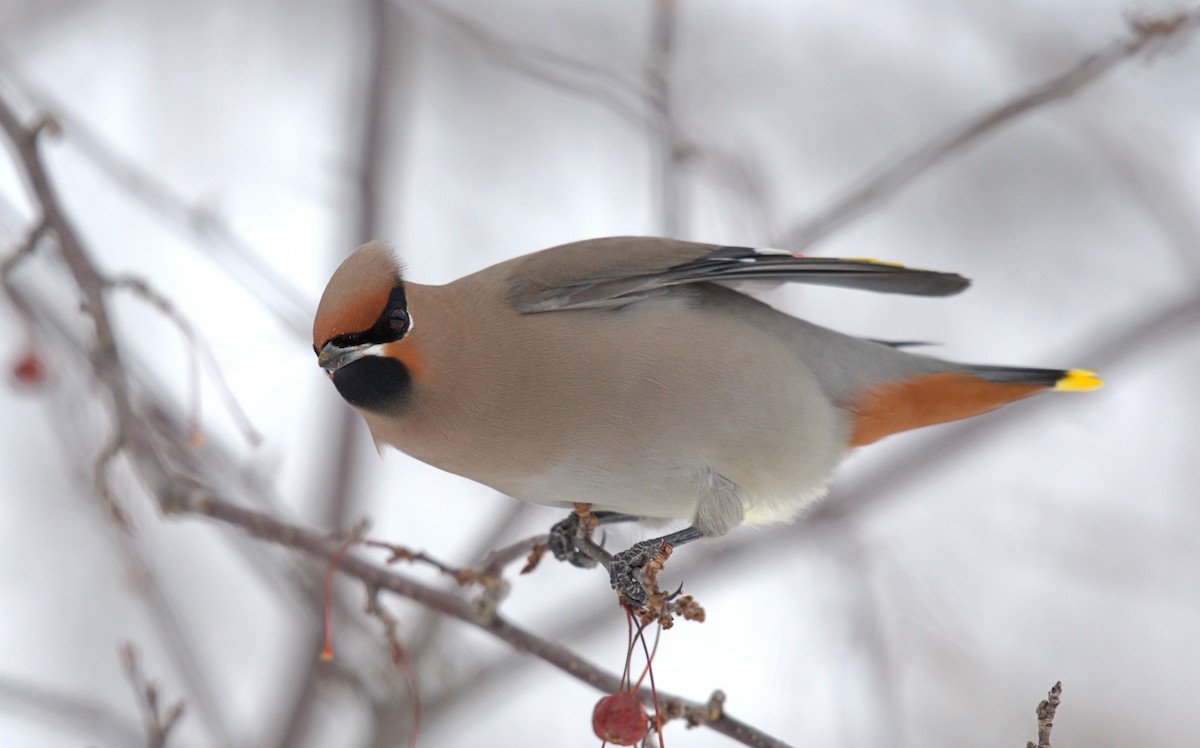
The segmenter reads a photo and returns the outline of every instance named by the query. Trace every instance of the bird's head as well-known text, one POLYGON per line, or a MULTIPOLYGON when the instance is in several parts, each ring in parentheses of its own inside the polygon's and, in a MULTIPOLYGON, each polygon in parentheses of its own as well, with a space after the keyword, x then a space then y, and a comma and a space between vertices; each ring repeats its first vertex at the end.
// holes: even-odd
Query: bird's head
POLYGON ((355 407, 377 413, 392 412, 403 405, 411 390, 413 373, 420 369, 421 359, 411 336, 414 321, 410 312, 400 265, 389 247, 383 242, 376 241, 361 246, 345 259, 332 276, 320 300, 313 324, 313 347, 320 365, 326 372, 344 399, 355 407))

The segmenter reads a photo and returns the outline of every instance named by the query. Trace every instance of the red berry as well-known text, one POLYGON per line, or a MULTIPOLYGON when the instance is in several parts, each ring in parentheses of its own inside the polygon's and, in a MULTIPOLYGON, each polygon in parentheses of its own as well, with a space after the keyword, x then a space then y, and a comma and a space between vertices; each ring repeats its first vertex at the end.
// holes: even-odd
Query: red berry
POLYGON ((46 377, 46 370, 43 362, 36 350, 30 349, 15 363, 12 370, 15 380, 19 383, 25 385, 37 385, 43 383, 46 377))
POLYGON ((635 745, 645 737, 648 731, 649 719, 643 706, 633 693, 626 691, 620 691, 614 694, 603 697, 597 704, 593 713, 593 728, 596 736, 614 745, 627 746, 635 745))

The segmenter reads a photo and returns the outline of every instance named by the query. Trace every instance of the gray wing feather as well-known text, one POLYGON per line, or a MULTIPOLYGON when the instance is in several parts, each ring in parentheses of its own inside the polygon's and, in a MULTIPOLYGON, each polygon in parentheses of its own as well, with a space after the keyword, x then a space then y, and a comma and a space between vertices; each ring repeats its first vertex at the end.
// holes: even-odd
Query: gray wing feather
POLYGON ((780 252, 766 252, 744 247, 719 247, 695 259, 664 268, 636 269, 623 275, 599 274, 554 285, 545 285, 519 280, 513 286, 510 300, 519 311, 529 313, 561 310, 620 306, 678 285, 694 283, 729 283, 741 281, 787 281, 909 295, 944 296, 963 291, 971 281, 958 274, 916 269, 869 260, 795 256, 780 252))

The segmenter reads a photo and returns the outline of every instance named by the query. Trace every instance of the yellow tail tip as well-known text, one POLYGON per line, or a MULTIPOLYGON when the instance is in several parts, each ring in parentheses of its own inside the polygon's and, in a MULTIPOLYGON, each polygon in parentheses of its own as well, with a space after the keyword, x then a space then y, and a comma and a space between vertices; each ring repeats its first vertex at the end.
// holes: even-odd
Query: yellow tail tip
POLYGON ((1094 371, 1080 369, 1073 369, 1067 371, 1054 385, 1053 389, 1065 391, 1087 391, 1096 389, 1103 386, 1103 382, 1094 371))

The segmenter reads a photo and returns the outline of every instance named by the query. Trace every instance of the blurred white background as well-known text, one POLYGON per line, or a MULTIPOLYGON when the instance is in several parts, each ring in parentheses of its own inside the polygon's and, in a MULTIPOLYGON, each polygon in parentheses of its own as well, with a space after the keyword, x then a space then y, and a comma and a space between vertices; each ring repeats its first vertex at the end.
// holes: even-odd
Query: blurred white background
MULTIPOLYGON (((440 282, 552 243, 613 234, 664 234, 729 244, 776 244, 852 184, 945 131, 1059 73, 1128 31, 1119 1, 856 2, 676 0, 666 82, 674 144, 657 131, 648 80, 656 5, 647 1, 422 0, 381 4, 317 1, 0 0, 0 93, 27 118, 53 111, 65 131, 44 149, 64 202, 104 271, 144 277, 196 326, 264 440, 249 447, 205 374, 201 410, 209 441, 261 476, 281 515, 325 530, 369 515, 373 535, 464 565, 489 548, 545 530, 562 513, 529 507, 390 451, 380 458, 314 362, 306 329, 326 279, 365 231, 394 243, 414 281, 440 282), (379 137, 365 133, 375 41, 386 30, 379 137), (362 175, 378 188, 375 217, 363 216, 362 175)), ((658 687, 701 701, 722 688, 730 713, 795 746, 1020 746, 1035 736, 1033 708, 1057 679, 1065 684, 1055 746, 1193 746, 1200 737, 1200 449, 1200 47, 1193 42, 1125 63, 1092 86, 993 131, 806 252, 888 259, 972 276, 970 292, 940 301, 796 287, 771 292, 772 303, 819 323, 869 337, 940 342, 936 355, 978 362, 1100 369, 1108 387, 1090 395, 1041 397, 974 421, 895 437, 851 457, 828 502, 793 529, 748 530, 679 551, 666 573, 707 607, 709 621, 666 631, 654 665, 658 687)), ((342 620, 339 666, 313 669, 320 599, 296 590, 319 583, 324 570, 199 518, 163 519, 123 465, 113 471, 115 493, 137 528, 132 540, 114 530, 92 488, 92 467, 112 428, 77 349, 29 332, 7 301, 0 303, 0 352, 12 366, 32 345, 49 369, 45 384, 0 388, 0 745, 126 745, 142 741, 138 712, 115 650, 131 640, 166 696, 188 704, 171 746, 404 746, 409 707, 374 620, 342 620)), ((419 667, 423 746, 595 745, 589 718, 599 693, 458 623, 432 623, 415 606, 388 598, 419 667)), ((622 668, 626 627, 603 575, 549 563, 516 581, 504 614, 615 672, 622 668)), ((190 346, 171 323, 132 295, 116 295, 120 336, 143 377, 184 413, 190 398, 190 346)), ((74 290, 49 245, 12 275, 77 331, 86 331, 74 290)), ((10 158, 0 163, 0 231, 7 256, 35 217, 10 158)), ((732 746, 722 735, 670 725, 669 746, 732 746)), ((347 610, 362 608, 362 586, 343 583, 347 610)), ((610 547, 635 539, 614 531, 610 547)))

